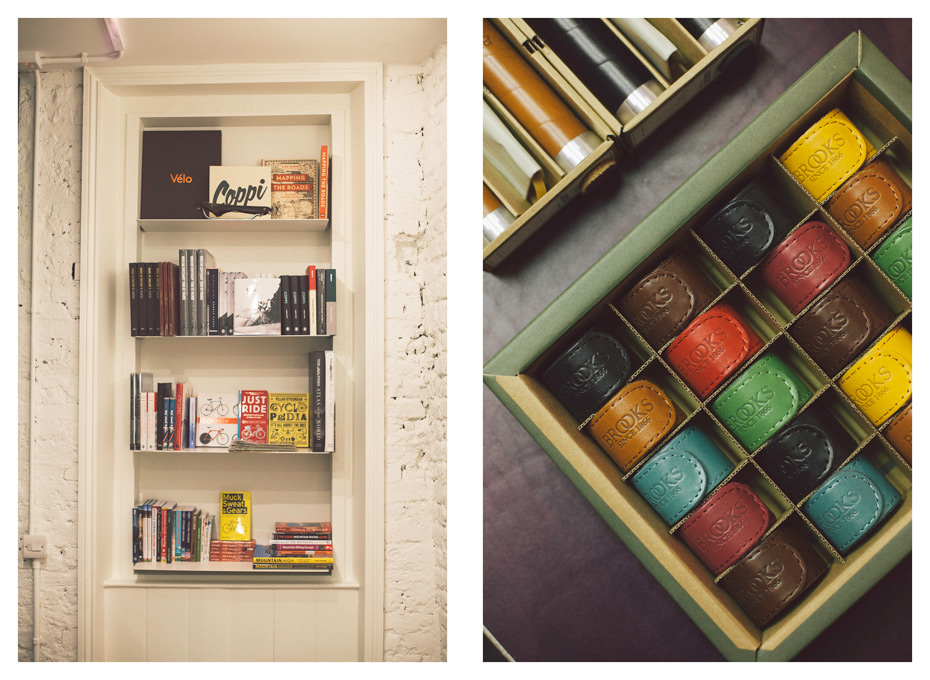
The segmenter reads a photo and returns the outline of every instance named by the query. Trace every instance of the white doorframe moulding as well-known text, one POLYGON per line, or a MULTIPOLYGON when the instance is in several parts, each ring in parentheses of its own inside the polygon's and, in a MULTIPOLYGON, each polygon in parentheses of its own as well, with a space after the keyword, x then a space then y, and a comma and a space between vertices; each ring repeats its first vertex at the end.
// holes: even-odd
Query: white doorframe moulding
POLYGON ((186 67, 87 67, 84 74, 79 377, 78 622, 78 659, 86 662, 114 657, 105 650, 105 588, 135 588, 144 594, 172 587, 189 590, 207 588, 265 590, 296 589, 358 591, 358 659, 382 661, 384 629, 384 369, 383 80, 381 63, 335 63, 331 64, 257 64, 186 67), (121 185, 130 178, 137 183, 138 171, 127 166, 127 140, 151 101, 152 116, 162 115, 159 97, 178 98, 191 94, 191 109, 176 112, 178 117, 273 116, 267 107, 249 108, 267 95, 276 101, 319 95, 334 103, 327 113, 344 128, 348 167, 334 169, 332 236, 332 259, 345 268, 347 300, 340 299, 340 333, 333 347, 347 356, 345 403, 352 407, 345 435, 349 451, 332 464, 344 478, 338 495, 348 531, 345 540, 347 573, 341 582, 321 585, 296 576, 253 574, 231 579, 189 576, 145 578, 132 573, 114 547, 116 533, 125 529, 130 508, 118 507, 132 491, 133 479, 118 458, 133 455, 112 430, 123 431, 103 416, 123 412, 122 372, 131 372, 136 355, 128 331, 119 333, 125 312, 118 309, 128 292, 122 290, 124 262, 136 256, 126 240, 134 228, 123 224, 136 208, 121 185), (202 101, 214 93, 221 102, 243 102, 242 110, 216 111, 202 101), (345 186, 334 186, 340 176, 345 186))

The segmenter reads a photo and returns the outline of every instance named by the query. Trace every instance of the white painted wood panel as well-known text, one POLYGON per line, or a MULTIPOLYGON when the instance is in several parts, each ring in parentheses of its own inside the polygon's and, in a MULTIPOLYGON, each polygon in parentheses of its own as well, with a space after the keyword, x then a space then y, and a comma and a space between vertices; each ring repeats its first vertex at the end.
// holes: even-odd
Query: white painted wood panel
POLYGON ((327 625, 321 626, 317 638, 319 661, 351 661, 359 659, 359 638, 351 633, 359 628, 358 609, 358 591, 320 591, 316 592, 316 610, 318 619, 327 622, 327 625))
POLYGON ((235 616, 232 608, 230 591, 223 589, 191 589, 188 593, 188 661, 231 661, 232 633, 235 616))
POLYGON ((145 660, 146 622, 146 592, 141 589, 104 589, 104 605, 109 613, 105 620, 106 628, 104 633, 106 660, 120 662, 145 660))
POLYGON ((231 605, 232 617, 230 635, 230 661, 274 661, 274 591, 269 589, 259 590, 231 590, 231 605))
POLYGON ((275 637, 274 661, 308 662, 317 660, 317 638, 320 627, 330 625, 329 621, 321 621, 316 606, 317 591, 301 590, 276 590, 275 595, 275 615, 274 619, 275 637))
POLYGON ((146 614, 145 618, 146 636, 146 661, 186 661, 188 652, 188 591, 184 589, 148 589, 146 599, 146 614))

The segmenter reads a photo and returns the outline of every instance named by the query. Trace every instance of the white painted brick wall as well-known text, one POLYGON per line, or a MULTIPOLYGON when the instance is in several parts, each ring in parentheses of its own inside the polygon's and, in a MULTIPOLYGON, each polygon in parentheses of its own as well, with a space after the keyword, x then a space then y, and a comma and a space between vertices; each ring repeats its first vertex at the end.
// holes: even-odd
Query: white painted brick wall
MULTIPOLYGON (((385 72, 386 352, 386 512, 385 657, 392 660, 444 660, 446 652, 446 549, 445 400, 446 396, 445 173, 445 50, 445 45, 420 66, 386 66, 385 72)), ((36 531, 48 536, 49 556, 42 573, 42 660, 73 661, 77 659, 77 424, 79 284, 71 278, 72 263, 79 262, 82 77, 79 71, 42 73, 39 143, 39 211, 36 321, 38 342, 35 371, 37 460, 36 531)), ((20 324, 19 535, 28 529, 29 485, 28 445, 30 281, 32 185, 32 120, 35 95, 31 77, 25 76, 19 85, 19 193, 20 324)), ((32 573, 29 565, 19 565, 19 659, 32 657, 32 573)))
POLYGON ((446 48, 442 45, 432 57, 419 66, 386 66, 384 73, 385 178, 386 376, 386 547, 385 660, 446 660, 446 205, 446 48))

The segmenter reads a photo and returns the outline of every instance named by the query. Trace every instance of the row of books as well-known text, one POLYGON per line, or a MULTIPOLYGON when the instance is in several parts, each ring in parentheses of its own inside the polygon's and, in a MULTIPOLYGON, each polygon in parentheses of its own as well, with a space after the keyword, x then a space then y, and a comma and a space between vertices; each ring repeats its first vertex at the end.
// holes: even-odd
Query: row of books
POLYGON ((241 390, 237 392, 194 394, 189 382, 155 382, 151 373, 138 372, 130 374, 130 399, 129 450, 182 450, 203 447, 227 448, 236 443, 286 446, 292 449, 300 447, 323 453, 334 451, 335 419, 335 358, 332 350, 316 350, 309 353, 309 391, 305 393, 276 393, 265 390, 241 390))
POLYGON ((325 335, 336 335, 336 270, 311 265, 300 275, 268 275, 249 277, 243 272, 228 272, 216 267, 214 256, 207 249, 179 249, 179 262, 134 262, 129 264, 130 322, 132 336, 325 335))
POLYGON ((271 208, 270 219, 328 219, 331 189, 331 156, 327 145, 321 146, 320 159, 263 159, 260 166, 231 166, 222 164, 222 130, 145 130, 143 134, 140 215, 141 219, 196 219, 204 217, 195 208, 196 202, 210 202, 222 205, 263 206, 271 208))
POLYGON ((215 517, 193 506, 155 499, 148 499, 132 509, 132 549, 133 563, 144 562, 158 562, 169 563, 181 561, 196 562, 211 560, 211 539, 215 517))
POLYGON ((332 541, 332 527, 330 522, 276 522, 272 539, 268 545, 256 545, 251 563, 253 569, 276 570, 299 570, 316 573, 332 574, 334 559, 332 541))

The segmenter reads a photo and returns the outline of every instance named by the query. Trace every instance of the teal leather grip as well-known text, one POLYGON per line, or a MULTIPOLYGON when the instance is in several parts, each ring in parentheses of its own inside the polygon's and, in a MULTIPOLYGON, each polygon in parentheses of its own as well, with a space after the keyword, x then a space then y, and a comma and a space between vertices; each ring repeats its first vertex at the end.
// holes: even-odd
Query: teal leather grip
POLYGON ((669 526, 673 525, 701 502, 734 469, 734 465, 700 428, 692 425, 686 428, 655 453, 632 478, 633 485, 669 526))
POLYGON ((812 395, 811 391, 790 367, 776 355, 768 353, 752 364, 712 402, 712 409, 737 439, 750 452, 759 447, 795 416, 801 406, 809 400, 812 395))
POLYGON ((866 458, 859 456, 828 478, 803 506, 802 510, 842 555, 847 552, 897 507, 901 500, 901 494, 866 458))

